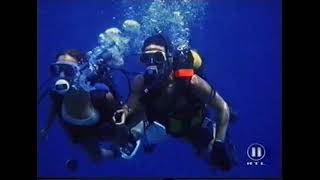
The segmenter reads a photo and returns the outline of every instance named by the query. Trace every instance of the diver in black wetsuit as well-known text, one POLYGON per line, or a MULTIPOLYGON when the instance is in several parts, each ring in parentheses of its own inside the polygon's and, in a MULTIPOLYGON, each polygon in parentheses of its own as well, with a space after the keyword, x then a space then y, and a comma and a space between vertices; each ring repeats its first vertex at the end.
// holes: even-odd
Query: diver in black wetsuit
MULTIPOLYGON (((132 92, 127 104, 121 109, 117 111, 116 115, 118 120, 117 125, 135 123, 146 119, 150 122, 157 121, 164 125, 168 134, 178 138, 184 138, 194 145, 198 153, 204 154, 208 151, 210 163, 215 166, 223 170, 230 170, 234 164, 233 154, 226 138, 230 116, 229 106, 219 94, 202 78, 197 74, 193 68, 190 68, 190 61, 181 63, 180 60, 184 60, 191 57, 195 57, 193 51, 181 51, 174 53, 168 41, 160 34, 147 38, 144 43, 140 60, 146 67, 145 75, 137 75, 134 80, 132 87, 132 92), (206 116, 206 106, 218 111, 217 126, 215 129, 213 125, 209 128, 204 127, 206 116)), ((194 58, 191 65, 195 64, 194 58)))

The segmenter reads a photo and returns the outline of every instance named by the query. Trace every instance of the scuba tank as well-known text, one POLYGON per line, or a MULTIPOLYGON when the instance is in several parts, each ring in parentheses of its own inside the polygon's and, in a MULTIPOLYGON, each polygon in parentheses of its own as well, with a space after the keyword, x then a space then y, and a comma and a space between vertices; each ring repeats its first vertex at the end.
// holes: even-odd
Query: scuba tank
POLYGON ((200 75, 198 76, 203 76, 202 67, 202 60, 200 56, 197 51, 187 48, 183 49, 180 49, 176 51, 173 62, 173 69, 175 78, 180 79, 189 79, 195 74, 200 75))

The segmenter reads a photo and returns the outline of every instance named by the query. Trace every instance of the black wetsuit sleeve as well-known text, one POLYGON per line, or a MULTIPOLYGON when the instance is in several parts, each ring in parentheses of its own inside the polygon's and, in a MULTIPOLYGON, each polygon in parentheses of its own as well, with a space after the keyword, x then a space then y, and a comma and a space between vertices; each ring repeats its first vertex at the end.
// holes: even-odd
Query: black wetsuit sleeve
POLYGON ((61 117, 61 110, 63 102, 63 98, 64 98, 63 96, 55 93, 54 92, 51 96, 50 94, 51 98, 51 103, 52 113, 55 115, 59 115, 57 116, 61 117))
POLYGON ((46 129, 48 130, 51 126, 56 118, 57 118, 57 116, 61 117, 60 114, 60 112, 62 104, 63 97, 60 95, 53 92, 49 92, 50 102, 51 103, 48 116, 47 118, 45 130, 46 129))

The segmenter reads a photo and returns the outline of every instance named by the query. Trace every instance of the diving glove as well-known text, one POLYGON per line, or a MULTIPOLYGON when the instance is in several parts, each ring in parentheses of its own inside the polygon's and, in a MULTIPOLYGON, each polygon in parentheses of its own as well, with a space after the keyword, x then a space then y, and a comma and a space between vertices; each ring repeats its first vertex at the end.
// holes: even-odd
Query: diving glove
POLYGON ((210 154, 210 161, 212 165, 224 171, 229 171, 236 163, 234 153, 234 149, 232 145, 228 143, 219 141, 215 141, 212 147, 210 154))

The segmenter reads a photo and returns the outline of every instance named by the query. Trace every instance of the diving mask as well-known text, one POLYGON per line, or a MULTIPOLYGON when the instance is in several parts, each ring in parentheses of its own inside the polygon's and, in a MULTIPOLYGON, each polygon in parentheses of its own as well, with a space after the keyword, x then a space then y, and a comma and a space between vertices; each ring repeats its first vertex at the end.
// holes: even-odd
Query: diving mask
POLYGON ((60 76, 62 73, 64 77, 73 79, 74 78, 79 74, 79 67, 76 65, 75 65, 68 63, 55 63, 50 66, 50 72, 52 76, 60 76))
POLYGON ((140 62, 141 62, 148 65, 159 65, 163 64, 166 60, 166 58, 165 53, 161 51, 156 51, 158 52, 150 53, 143 53, 140 57, 140 62))
POLYGON ((153 81, 158 79, 163 76, 166 76, 166 68, 167 64, 166 57, 165 53, 162 51, 158 51, 154 52, 147 52, 142 54, 139 61, 146 65, 146 69, 144 75, 146 81, 153 81))

